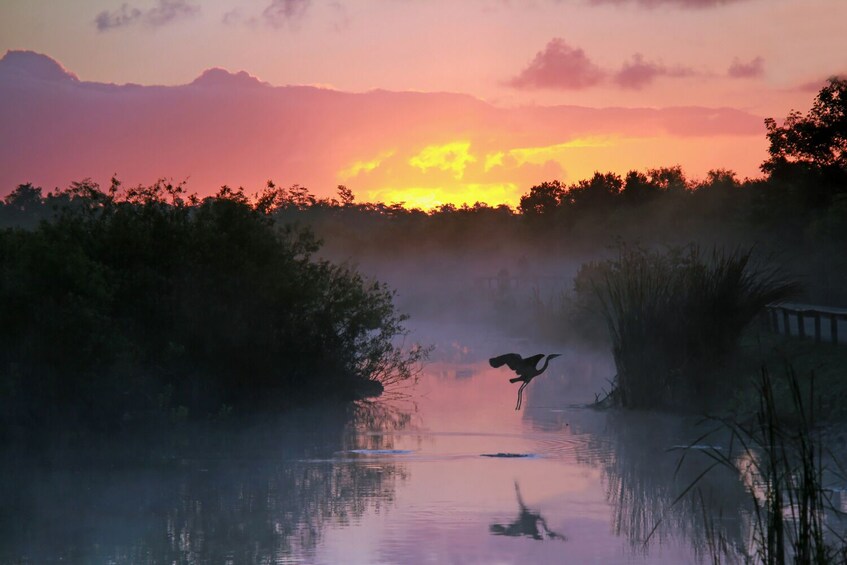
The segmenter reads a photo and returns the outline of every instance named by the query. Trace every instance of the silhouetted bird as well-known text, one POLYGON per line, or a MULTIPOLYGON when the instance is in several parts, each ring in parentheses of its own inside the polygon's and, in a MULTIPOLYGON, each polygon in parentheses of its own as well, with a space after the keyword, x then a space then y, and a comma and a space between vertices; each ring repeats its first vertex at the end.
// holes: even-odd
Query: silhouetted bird
POLYGON ((522 380, 523 383, 519 389, 517 403, 515 410, 519 410, 522 402, 522 392, 532 379, 544 372, 547 368, 550 360, 561 355, 555 354, 548 355, 543 365, 539 370, 536 366, 544 356, 544 354, 538 354, 524 359, 519 354, 513 353, 509 353, 492 358, 488 361, 492 367, 499 368, 505 364, 520 376, 510 379, 511 384, 522 380))
POLYGON ((527 507, 522 499, 519 489, 519 485, 515 481, 515 489, 520 509, 519 515, 516 520, 509 524, 494 524, 490 525, 490 532, 495 535, 516 536, 525 536, 537 540, 543 540, 542 528, 545 535, 550 539, 558 539, 566 542, 567 537, 549 529, 546 521, 539 512, 534 512, 527 507))

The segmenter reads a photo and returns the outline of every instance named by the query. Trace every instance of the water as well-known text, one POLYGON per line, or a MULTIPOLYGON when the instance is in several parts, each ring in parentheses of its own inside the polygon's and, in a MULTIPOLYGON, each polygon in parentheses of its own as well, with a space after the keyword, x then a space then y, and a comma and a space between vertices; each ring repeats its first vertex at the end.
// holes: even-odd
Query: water
POLYGON ((606 353, 569 349, 525 389, 524 411, 514 411, 517 387, 508 382, 509 370, 489 368, 487 357, 506 352, 553 352, 527 342, 475 335, 473 339, 454 338, 442 331, 439 347, 415 387, 392 391, 376 402, 347 406, 323 406, 238 427, 189 428, 142 442, 106 438, 84 448, 52 447, 18 450, 5 456, 0 467, 0 562, 7 563, 454 563, 685 563, 707 556, 707 526, 714 528, 731 544, 744 544, 744 491, 738 477, 716 470, 701 482, 700 496, 711 503, 708 515, 687 499, 674 504, 675 497, 703 470, 705 444, 692 449, 677 473, 681 448, 697 437, 693 422, 665 415, 600 412, 585 407, 615 371, 606 353))

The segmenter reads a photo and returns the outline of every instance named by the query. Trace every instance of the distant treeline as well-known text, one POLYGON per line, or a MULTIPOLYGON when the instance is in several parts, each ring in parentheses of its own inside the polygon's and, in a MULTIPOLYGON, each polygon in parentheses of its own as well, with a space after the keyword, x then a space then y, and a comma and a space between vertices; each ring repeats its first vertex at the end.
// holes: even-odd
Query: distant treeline
POLYGON ((279 187, 272 183, 254 197, 228 187, 203 200, 170 183, 126 189, 115 179, 107 190, 87 180, 47 194, 29 183, 18 186, 0 206, 0 422, 32 424, 52 418, 111 423, 157 414, 168 417, 209 415, 247 408, 284 406, 297 401, 329 396, 352 397, 381 388, 371 383, 407 377, 422 351, 400 352, 393 343, 405 333, 388 287, 364 280, 355 270, 317 257, 414 262, 426 253, 499 258, 505 248, 537 250, 536 254, 585 257, 620 238, 645 245, 702 243, 756 245, 758 252, 780 252, 784 269, 806 289, 805 300, 847 305, 847 81, 832 78, 807 114, 791 113, 781 126, 769 118, 765 123, 770 147, 762 178, 739 180, 731 170, 713 170, 702 181, 690 181, 678 166, 625 174, 596 173, 592 178, 570 184, 554 180, 531 187, 514 210, 506 206, 444 206, 428 212, 380 203, 356 203, 352 190, 340 185, 336 198, 317 198, 303 186, 279 187))
POLYGON ((318 398, 353 398, 381 391, 384 383, 408 377, 422 351, 418 349, 403 351, 394 346, 396 337, 404 335, 403 317, 395 312, 390 290, 348 268, 312 257, 320 245, 308 229, 276 225, 264 198, 252 203, 241 192, 225 189, 205 200, 183 194, 181 187, 160 183, 151 187, 123 190, 117 181, 106 191, 86 181, 45 196, 29 185, 21 186, 5 200, 1 210, 5 221, 17 225, 0 231, 0 422, 25 425, 86 423, 107 426, 137 419, 223 416, 231 411, 275 409, 318 398))
POLYGON ((543 256, 561 255, 584 256, 622 240, 651 245, 686 245, 694 241, 708 245, 755 246, 758 255, 778 255, 788 272, 801 282, 808 301, 847 305, 847 171, 847 80, 834 78, 819 93, 806 116, 793 111, 780 126, 774 119, 765 120, 765 132, 769 142, 769 158, 761 164, 762 178, 740 179, 732 170, 712 169, 704 179, 690 180, 678 165, 620 174, 596 172, 591 178, 572 183, 551 180, 532 187, 523 195, 517 208, 480 204, 458 207, 447 204, 427 212, 398 205, 356 203, 349 188, 340 185, 337 198, 316 198, 300 185, 279 191, 275 214, 280 220, 308 223, 326 242, 326 250, 340 257, 374 256, 391 260, 445 250, 469 256, 502 256, 504 248, 519 242, 526 249, 541 249, 543 256))

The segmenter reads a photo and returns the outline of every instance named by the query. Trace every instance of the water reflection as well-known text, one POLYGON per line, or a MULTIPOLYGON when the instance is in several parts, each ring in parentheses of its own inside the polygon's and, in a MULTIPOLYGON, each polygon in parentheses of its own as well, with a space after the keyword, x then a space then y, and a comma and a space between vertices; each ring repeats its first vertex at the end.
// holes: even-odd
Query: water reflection
POLYGON ((392 449, 393 441, 389 432, 408 428, 412 415, 377 404, 365 403, 353 407, 333 406, 254 424, 238 431, 187 429, 165 439, 145 438, 142 450, 128 448, 126 442, 104 441, 93 447, 45 445, 44 449, 6 448, 0 461, 0 562, 44 563, 62 560, 74 563, 128 563, 147 562, 202 563, 268 563, 310 561, 327 525, 353 523, 366 513, 384 513, 392 504, 398 484, 408 475, 400 460, 382 457, 378 461, 339 459, 334 454, 351 449, 392 449), (355 431, 364 427, 376 432, 365 436, 355 431))
MULTIPOLYGON (((594 382, 598 386, 598 367, 587 355, 565 357, 562 372, 540 380, 528 403, 524 418, 534 429, 548 433, 565 432, 572 436, 573 458, 582 465, 601 470, 607 499, 612 507, 611 523, 613 532, 628 539, 633 549, 647 552, 650 545, 660 546, 672 539, 685 540, 697 558, 707 558, 720 553, 724 559, 742 555, 749 543, 749 497, 738 474, 720 466, 705 472, 714 462, 703 449, 686 449, 693 440, 710 429, 694 419, 659 413, 626 411, 599 411, 567 404, 563 399, 572 399, 574 383, 594 382)), ((728 449, 727 436, 710 434, 710 449, 728 449)), ((579 399, 588 402, 583 393, 579 399)))
MULTIPOLYGON (((741 556, 750 539, 749 498, 737 474, 714 468, 686 497, 676 500, 710 463, 703 449, 689 450, 683 465, 677 467, 680 449, 698 436, 696 422, 661 414, 589 410, 586 406, 614 369, 608 354, 569 350, 527 389, 522 413, 513 411, 515 388, 486 360, 500 351, 543 348, 473 333, 474 343, 446 346, 444 358, 429 363, 416 389, 352 407, 330 406, 247 425, 181 431, 165 438, 125 441, 103 440, 100 445, 6 449, 0 453, 0 562, 167 563, 586 563, 689 563, 722 551, 741 556)), ((717 435, 707 443, 726 450, 717 435)))
POLYGON ((523 536, 538 540, 543 540, 545 536, 549 539, 555 539, 565 541, 567 537, 549 529, 546 519, 538 512, 534 512, 527 507, 522 498, 518 482, 515 480, 515 490, 519 507, 519 515, 515 520, 508 524, 501 524, 495 523, 490 525, 489 529, 492 534, 517 537, 523 536))

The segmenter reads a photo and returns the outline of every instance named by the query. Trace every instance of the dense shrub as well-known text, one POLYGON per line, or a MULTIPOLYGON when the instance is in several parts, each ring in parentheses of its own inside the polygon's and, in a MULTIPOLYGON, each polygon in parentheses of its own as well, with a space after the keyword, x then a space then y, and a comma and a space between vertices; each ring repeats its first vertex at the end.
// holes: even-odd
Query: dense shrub
POLYGON ((695 246, 672 249, 665 253, 647 250, 636 246, 621 246, 618 258, 595 265, 594 289, 609 330, 617 371, 615 395, 622 406, 640 408, 667 408, 702 407, 718 394, 728 391, 729 384, 719 369, 732 354, 744 329, 762 310, 766 304, 786 298, 796 290, 795 285, 780 278, 777 272, 752 265, 750 251, 714 249, 710 254, 695 246))
POLYGON ((239 409, 272 408, 324 396, 352 397, 381 390, 381 382, 407 378, 422 352, 418 348, 404 353, 394 346, 394 338, 404 335, 403 318, 394 311, 391 292, 379 283, 366 281, 354 270, 312 258, 319 245, 309 230, 278 226, 262 203, 251 203, 242 192, 226 188, 204 201, 182 195, 181 188, 163 184, 125 191, 116 183, 107 193, 90 183, 77 183, 67 190, 43 199, 40 207, 53 212, 34 229, 11 228, 0 231, 0 377, 4 390, 2 419, 30 424, 53 415, 106 423, 156 412, 171 415, 214 414, 224 406, 239 409))

